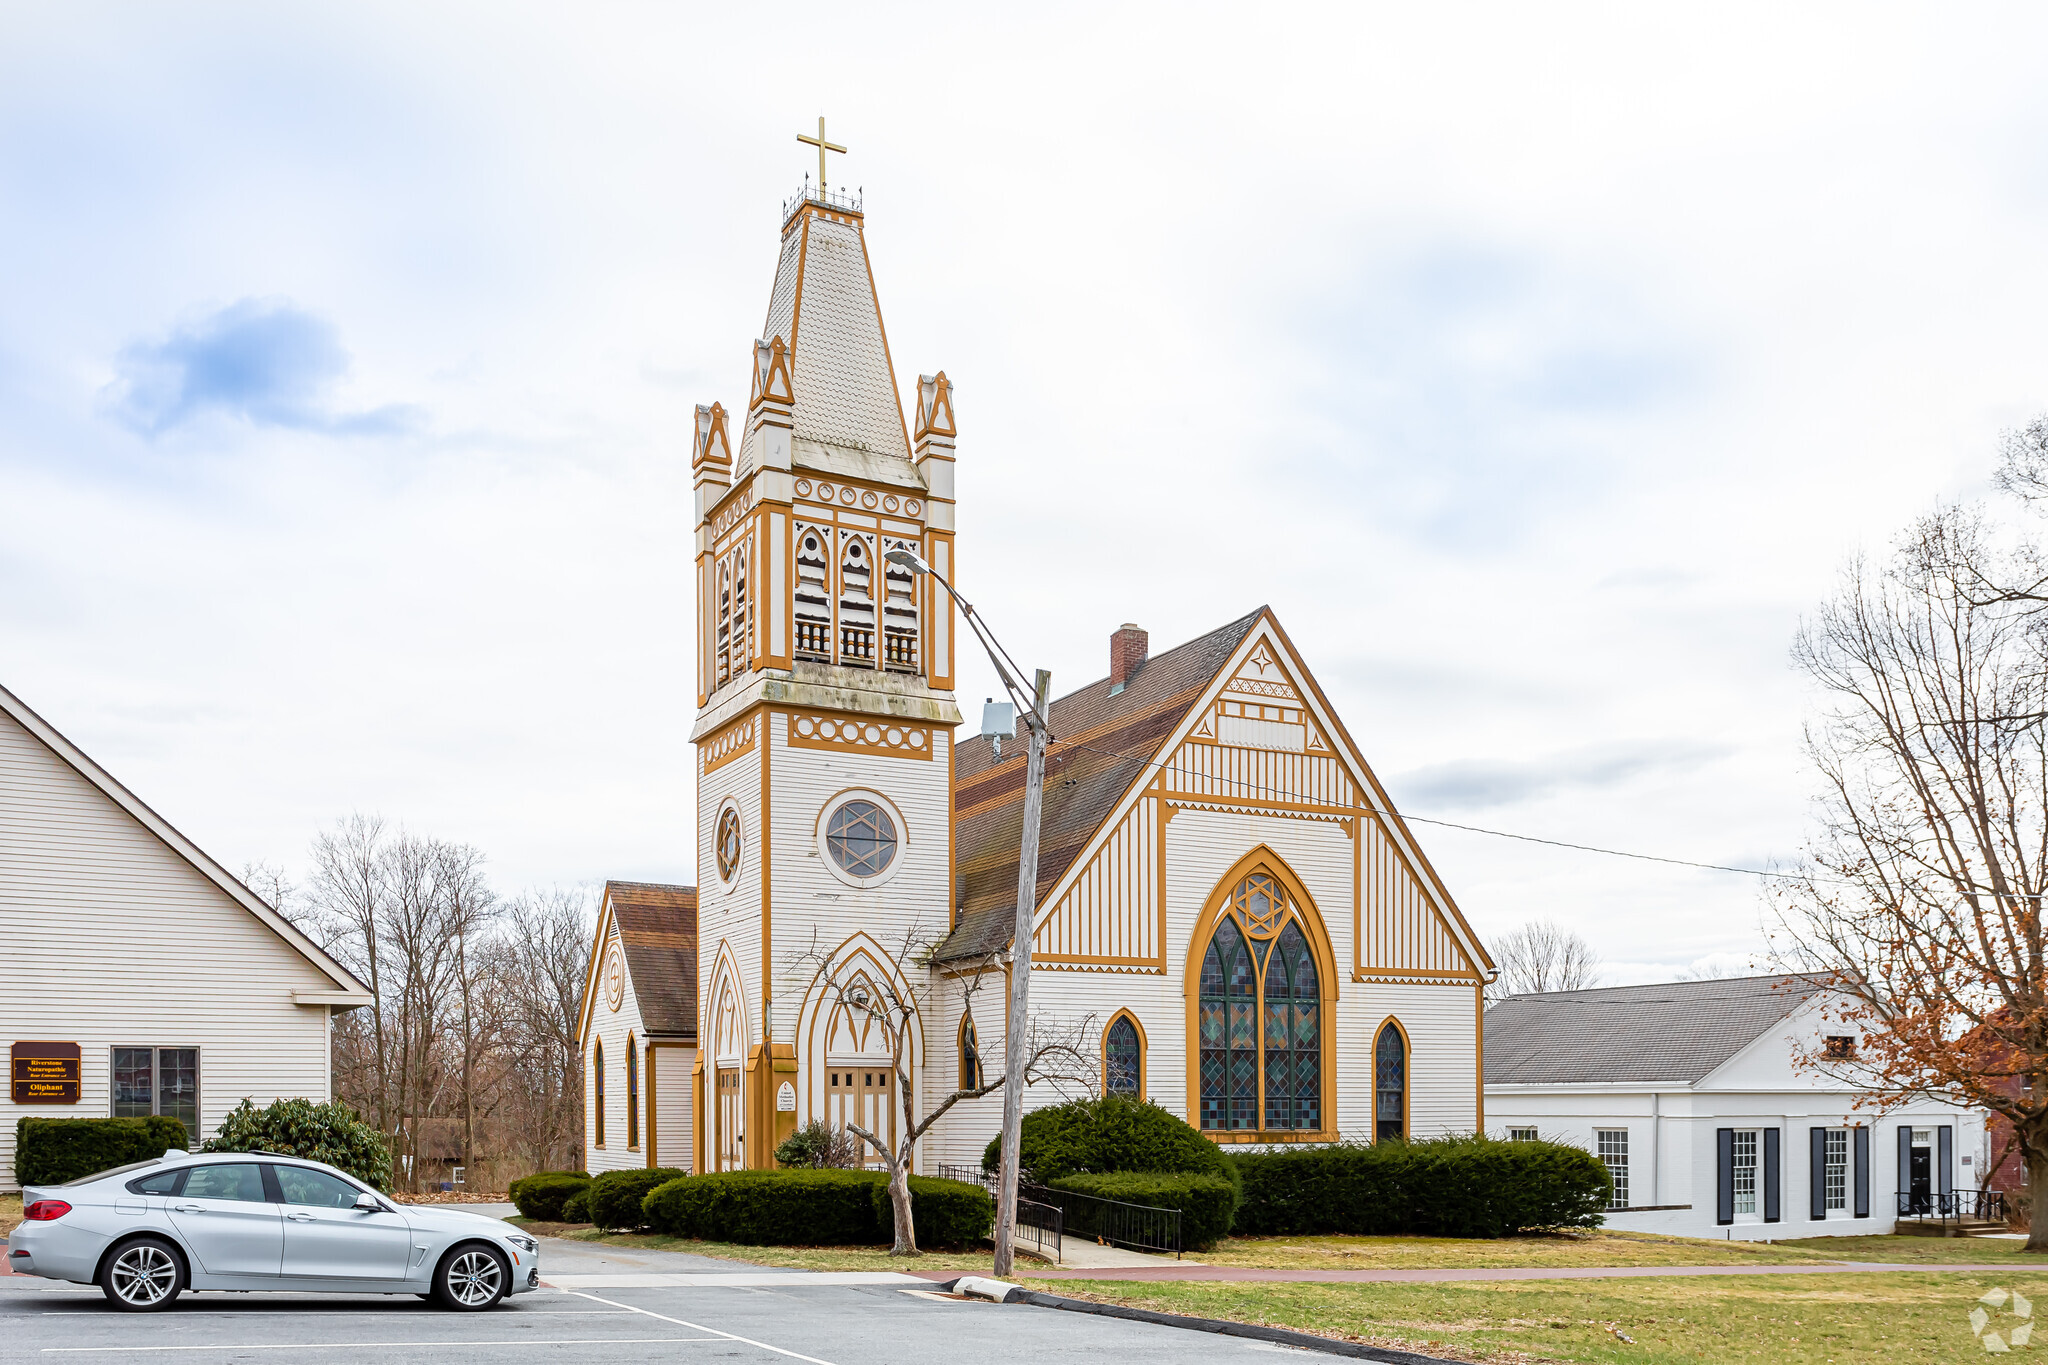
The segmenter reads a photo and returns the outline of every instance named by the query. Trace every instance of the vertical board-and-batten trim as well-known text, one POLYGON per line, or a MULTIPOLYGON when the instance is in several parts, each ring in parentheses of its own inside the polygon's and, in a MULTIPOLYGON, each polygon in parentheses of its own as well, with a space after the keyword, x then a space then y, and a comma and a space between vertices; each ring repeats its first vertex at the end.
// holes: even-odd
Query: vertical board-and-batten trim
POLYGON ((1158 841, 1153 835, 1159 801, 1146 795, 1113 828, 1106 842, 1088 859, 1033 932, 1033 961, 1077 964, 1142 966, 1164 971, 1165 962, 1153 907, 1159 894, 1158 841))
POLYGON ((787 542, 787 517, 780 509, 769 511, 766 558, 770 577, 768 604, 762 615, 767 618, 769 638, 766 654, 778 660, 790 657, 786 619, 789 609, 789 570, 786 562, 791 552, 787 542))

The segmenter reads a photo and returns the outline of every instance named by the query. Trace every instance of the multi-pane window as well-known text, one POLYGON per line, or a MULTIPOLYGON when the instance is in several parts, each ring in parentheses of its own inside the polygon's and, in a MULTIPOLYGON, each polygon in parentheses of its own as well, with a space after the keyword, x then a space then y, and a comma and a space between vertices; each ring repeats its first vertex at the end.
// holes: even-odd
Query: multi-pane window
POLYGON ((592 1084, 594 1115, 594 1146, 603 1147, 606 1141, 605 1122, 606 1099, 605 1092, 605 1073, 602 1040, 594 1042, 592 1058, 592 1084))
POLYGON ((857 878, 877 877, 888 868, 897 853, 897 830, 888 813, 873 802, 855 799, 846 801, 834 810, 828 821, 826 835, 827 847, 835 862, 850 876, 857 878))
POLYGON ((1406 1087, 1405 1082, 1407 1055, 1406 1039, 1399 1028, 1391 1022, 1382 1026, 1374 1048, 1374 1139, 1406 1138, 1406 1087))
POLYGON ((1759 1130, 1738 1130, 1732 1132, 1732 1181, 1734 1214, 1738 1216, 1748 1215, 1754 1216, 1757 1212, 1759 1130))
POLYGON ((1823 1174, 1824 1206, 1827 1211, 1847 1210, 1849 1146, 1849 1132, 1845 1129, 1830 1129, 1823 1134, 1823 1174))
POLYGON ((1628 1129, 1597 1129, 1596 1134, 1596 1153, 1609 1170, 1613 1183, 1613 1190, 1609 1207, 1619 1209, 1630 1207, 1628 1135, 1628 1129))
POLYGON ((111 1108, 113 1117, 142 1117, 158 1115, 177 1119, 186 1127, 192 1146, 199 1141, 198 1048, 115 1047, 112 1051, 112 1081, 111 1108))
POLYGON ((721 879, 729 882, 738 871, 743 851, 743 841, 740 816, 736 808, 728 806, 720 814, 716 828, 715 847, 716 866, 721 879))
POLYGON ((1105 1088, 1108 1093, 1138 1097, 1142 1088, 1142 1064, 1140 1039, 1135 1025, 1129 1016, 1120 1014, 1113 1020, 1105 1034, 1104 1045, 1105 1088))
POLYGON ((639 1075, 637 1042, 629 1032, 626 1044, 625 1074, 627 1087, 626 1102, 627 1145, 630 1150, 639 1147, 639 1075))
POLYGON ((1538 1133, 1536 1127, 1529 1127, 1511 1126, 1508 1130, 1508 1140, 1513 1141, 1538 1141, 1538 1133))
MULTIPOLYGON (((1312 949, 1277 877, 1258 871, 1237 885, 1203 955, 1199 991, 1198 1033, 1201 1125, 1206 1130, 1314 1131, 1322 1128, 1320 980, 1312 949)), ((1134 1053, 1138 1042, 1133 1026, 1130 1041, 1134 1053)))
POLYGON ((969 1091, 980 1089, 983 1082, 983 1072, 978 1043, 978 1036, 971 1014, 963 1019, 960 1029, 960 1058, 958 1090, 969 1091))

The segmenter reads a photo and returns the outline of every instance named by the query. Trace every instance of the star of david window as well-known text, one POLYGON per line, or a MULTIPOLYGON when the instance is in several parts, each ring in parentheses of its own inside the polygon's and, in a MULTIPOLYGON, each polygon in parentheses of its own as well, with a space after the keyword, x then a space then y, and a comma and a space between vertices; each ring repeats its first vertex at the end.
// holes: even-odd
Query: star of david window
POLYGON ((716 831, 715 846, 717 870, 721 879, 730 882, 738 871, 743 850, 743 841, 739 814, 736 808, 728 807, 720 815, 716 831))
POLYGON ((1320 1130, 1323 1124, 1319 971, 1301 920, 1276 876, 1256 871, 1234 887, 1203 955, 1198 1002, 1200 1125, 1205 1130, 1320 1130))
POLYGON ((832 859, 849 877, 860 879, 874 878, 886 871, 895 860, 898 844, 897 830, 888 813, 872 801, 853 799, 845 802, 832 812, 828 822, 825 842, 832 859))

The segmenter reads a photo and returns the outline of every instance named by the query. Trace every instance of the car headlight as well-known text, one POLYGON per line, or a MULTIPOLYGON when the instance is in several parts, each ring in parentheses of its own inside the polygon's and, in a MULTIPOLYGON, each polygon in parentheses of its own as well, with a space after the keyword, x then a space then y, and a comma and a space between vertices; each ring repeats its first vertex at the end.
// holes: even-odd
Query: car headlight
POLYGON ((537 1239, 518 1234, 511 1234, 504 1237, 507 1242, 530 1255, 537 1253, 538 1247, 537 1239))

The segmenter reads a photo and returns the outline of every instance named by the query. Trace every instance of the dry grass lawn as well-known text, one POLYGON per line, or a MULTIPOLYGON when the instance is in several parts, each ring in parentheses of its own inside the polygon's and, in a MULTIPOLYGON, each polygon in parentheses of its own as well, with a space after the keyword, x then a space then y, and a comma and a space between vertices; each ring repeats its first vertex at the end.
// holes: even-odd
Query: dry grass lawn
POLYGON ((1969 1314, 1980 1306, 1991 1316, 1986 1329, 2007 1332, 2026 1319, 1979 1302, 1988 1291, 2017 1289, 2027 1298, 2039 1283, 2048 1315, 2048 1283, 2017 1275, 1938 1273, 1707 1277, 1429 1284, 1275 1284, 1076 1282, 1042 1286, 1062 1293, 1175 1313, 1281 1326, 1427 1354, 1506 1365, 1510 1362, 1753 1362, 1757 1365, 1891 1365, 1981 1359, 1986 1349, 1973 1332, 1969 1314))
POLYGON ((0 1238, 9 1233, 21 1222, 23 1208, 20 1194, 8 1194, 0 1193, 0 1238))
POLYGON ((2010 1263, 2048 1267, 2048 1257, 2022 1253, 2022 1242, 1998 1239, 1951 1239, 1886 1236, 1805 1239, 1771 1244, 1680 1238, 1596 1229, 1589 1232, 1486 1240, 1397 1237, 1320 1236, 1228 1239, 1197 1257, 1207 1264, 1267 1268, 1364 1269, 1403 1268, 1487 1268, 1808 1264, 1847 1261, 1917 1264, 2010 1263))

